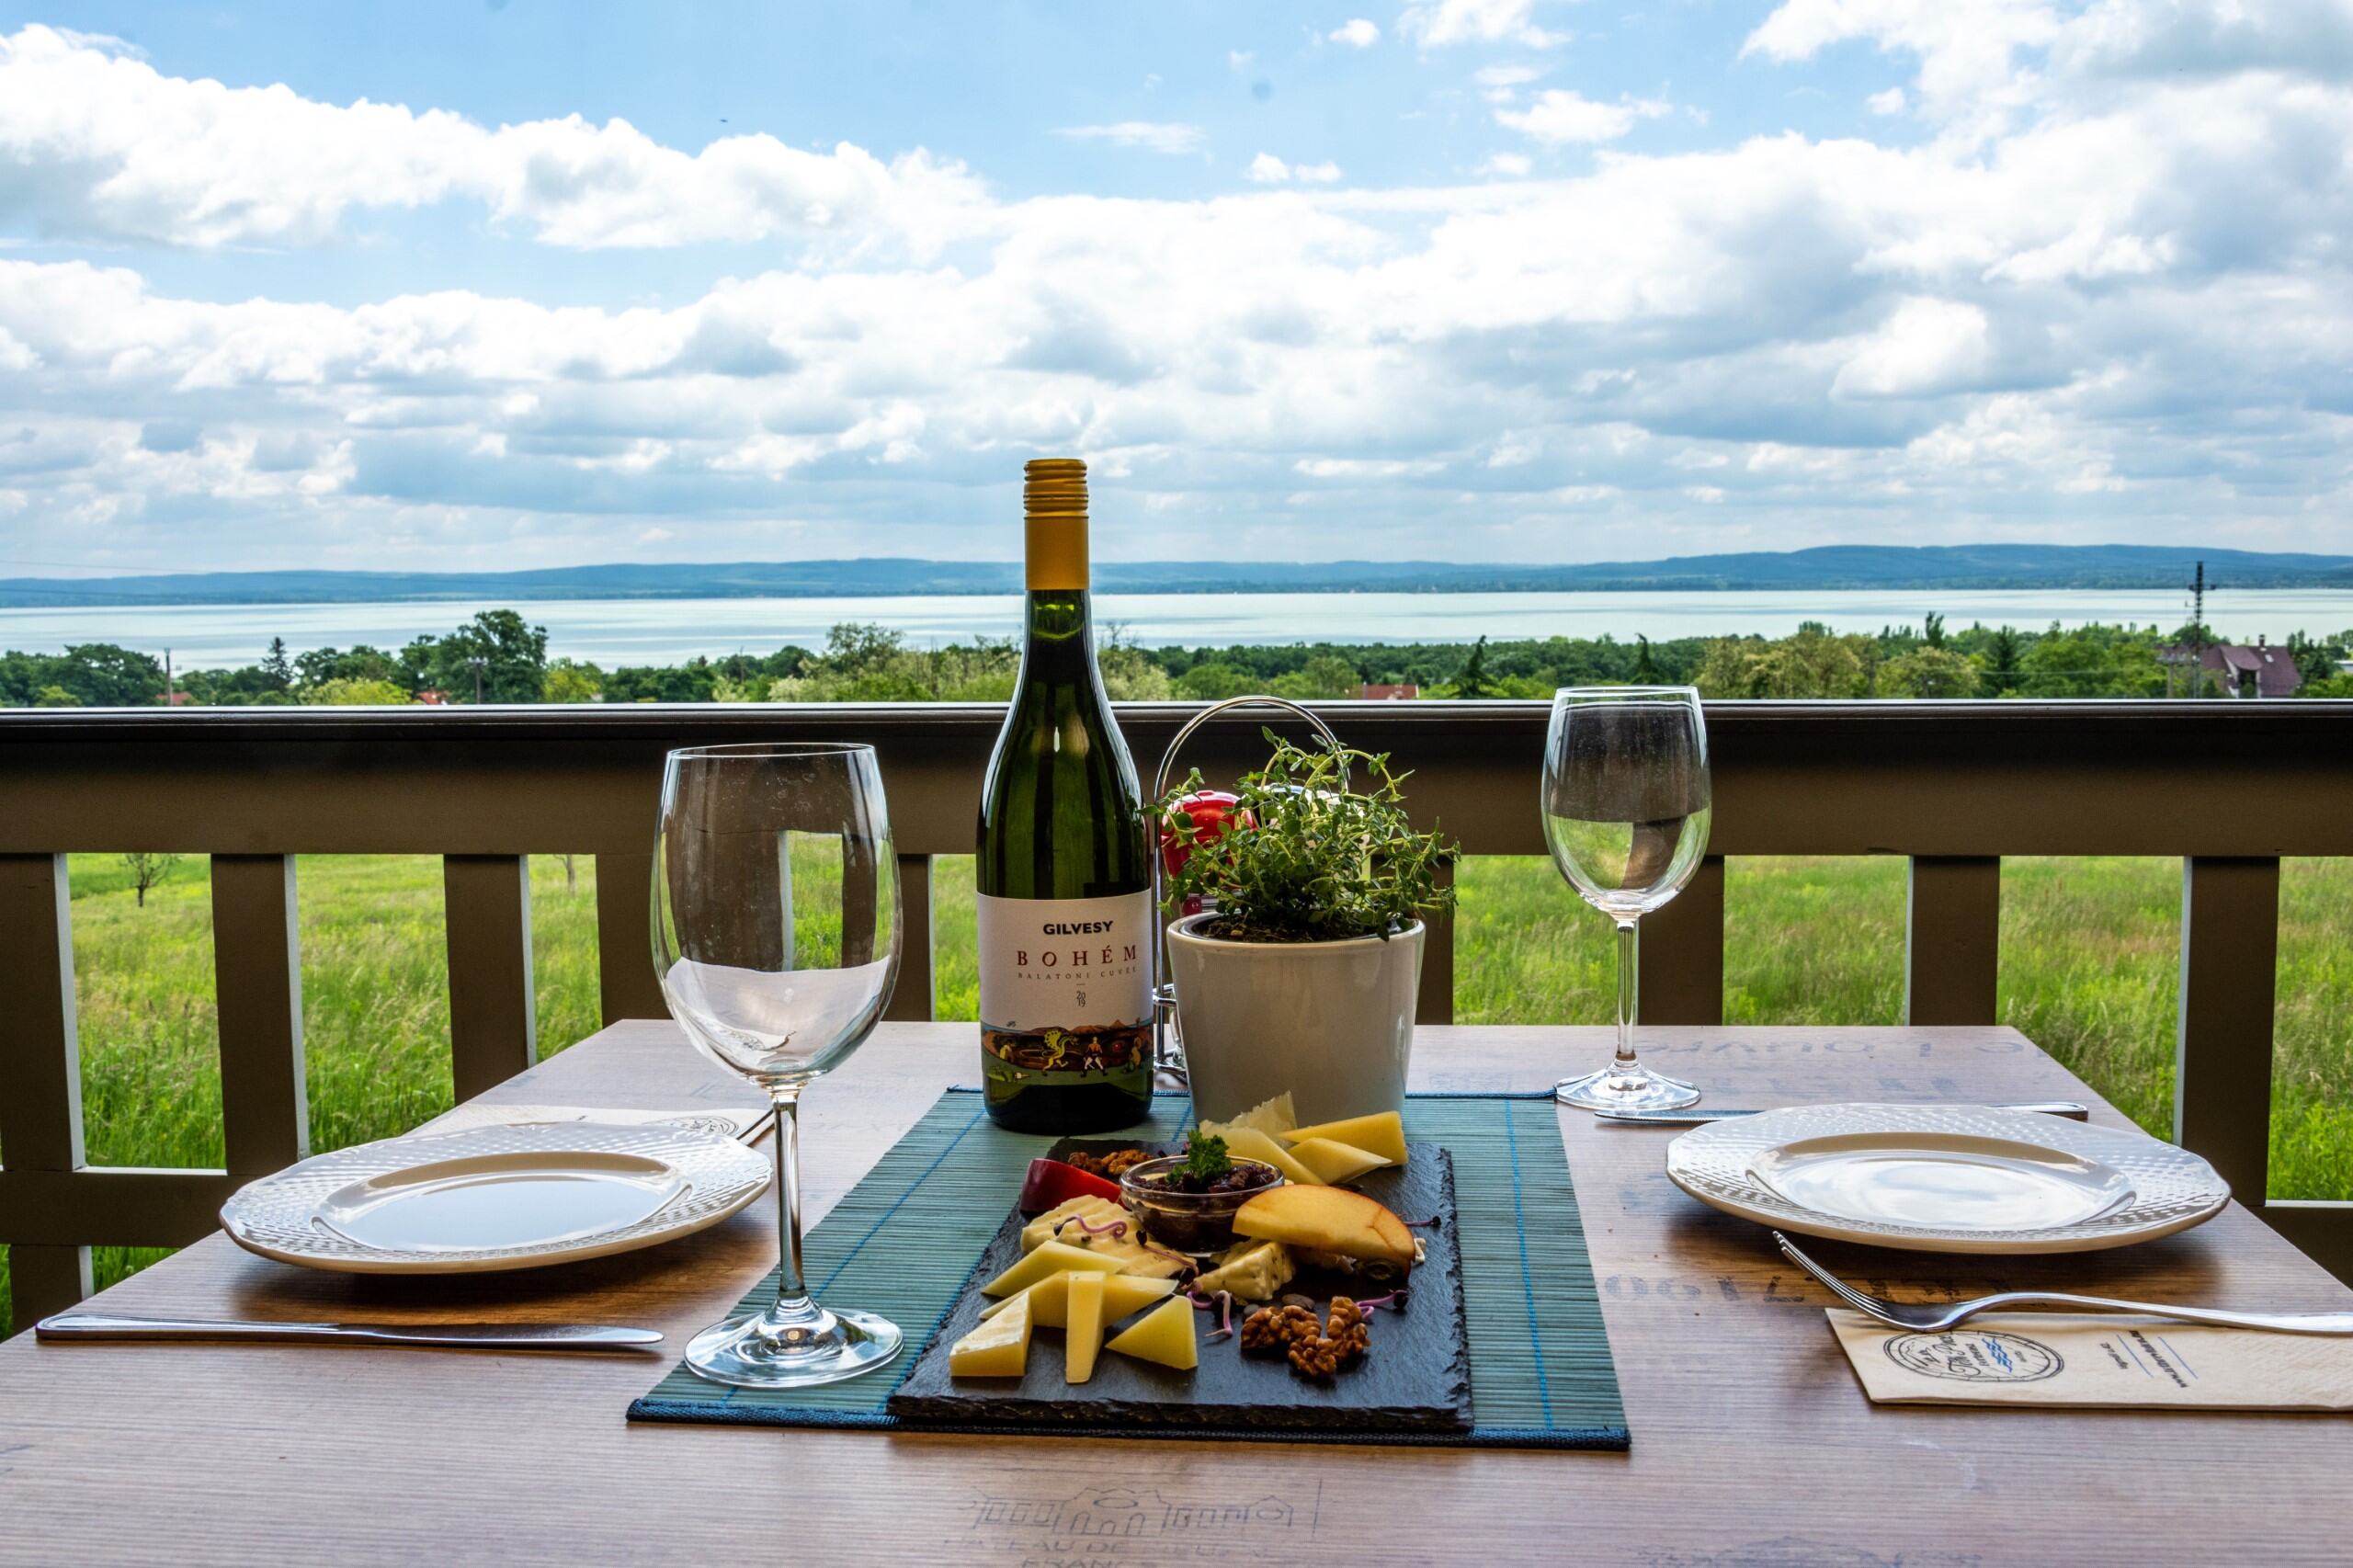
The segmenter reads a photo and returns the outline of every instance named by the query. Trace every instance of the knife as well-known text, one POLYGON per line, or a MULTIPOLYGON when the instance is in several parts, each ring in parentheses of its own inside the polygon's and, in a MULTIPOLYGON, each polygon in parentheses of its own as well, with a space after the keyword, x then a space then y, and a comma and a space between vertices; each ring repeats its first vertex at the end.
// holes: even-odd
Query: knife
POLYGON ((101 1341, 185 1341, 297 1344, 371 1344, 529 1351, 589 1351, 652 1346, 665 1338, 660 1332, 632 1327, 540 1323, 395 1324, 160 1319, 73 1312, 40 1320, 35 1326, 36 1338, 43 1342, 101 1341))
MULTIPOLYGON (((1663 1126, 1694 1126, 1758 1115, 1758 1109, 1595 1110, 1597 1120, 1663 1126)), ((2082 1103, 2064 1101, 1999 1104, 1987 1108, 2044 1114, 2087 1121, 2089 1108, 2082 1103)))

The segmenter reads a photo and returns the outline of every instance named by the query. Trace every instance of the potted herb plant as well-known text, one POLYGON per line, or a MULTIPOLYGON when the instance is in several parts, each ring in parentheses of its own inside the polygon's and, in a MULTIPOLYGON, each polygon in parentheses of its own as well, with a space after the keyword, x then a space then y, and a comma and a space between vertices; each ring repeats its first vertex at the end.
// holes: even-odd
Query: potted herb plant
POLYGON ((1436 833, 1415 832, 1402 804, 1404 778, 1390 771, 1388 757, 1339 747, 1303 748, 1267 733, 1272 753, 1264 767, 1243 777, 1233 795, 1205 812, 1198 771, 1157 804, 1171 868, 1165 882, 1170 911, 1199 909, 1166 926, 1165 942, 1197 1116, 1222 1120, 1287 1090, 1303 1124, 1402 1108, 1426 931, 1423 917, 1451 905, 1454 892, 1439 879, 1453 852, 1436 833))

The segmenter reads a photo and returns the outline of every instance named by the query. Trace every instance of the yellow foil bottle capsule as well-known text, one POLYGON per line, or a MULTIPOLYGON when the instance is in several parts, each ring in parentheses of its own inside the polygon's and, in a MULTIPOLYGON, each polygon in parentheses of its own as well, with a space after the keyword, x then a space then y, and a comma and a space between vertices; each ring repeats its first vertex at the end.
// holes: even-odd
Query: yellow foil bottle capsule
POLYGON ((1055 459, 1029 461, 1025 469, 1025 525, 1026 585, 1029 590, 1086 590, 1089 585, 1088 519, 1086 464, 1078 459, 1055 459))

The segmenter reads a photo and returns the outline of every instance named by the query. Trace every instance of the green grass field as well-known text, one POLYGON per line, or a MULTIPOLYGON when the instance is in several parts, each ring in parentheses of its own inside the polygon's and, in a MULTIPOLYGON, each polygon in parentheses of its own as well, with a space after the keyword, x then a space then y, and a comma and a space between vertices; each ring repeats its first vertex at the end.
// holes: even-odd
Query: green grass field
MULTIPOLYGON (((223 1160, 206 865, 189 858, 138 908, 123 869, 112 857, 76 857, 72 870, 88 1160, 93 1164, 214 1167, 223 1160)), ((418 858, 305 858, 299 869, 312 1147, 319 1152, 401 1132, 451 1104, 441 887, 438 861, 418 858)), ((2154 1132, 2170 1127, 2180 867, 2160 859, 2017 859, 2005 862, 2000 1013, 2154 1132)), ((1754 858, 1732 861, 1727 897, 1725 1010, 1727 1023, 1855 1024, 1895 1021, 1902 1007, 1904 869, 1900 860, 1754 858)), ((2301 861, 2284 868, 2271 1179, 2275 1196, 2353 1198, 2353 862, 2301 861)), ((1608 924, 1574 900, 1546 862, 1474 858, 1462 869, 1457 1012, 1463 1022, 1607 1021, 1613 1004, 1608 924)), ((569 884, 560 859, 533 861, 533 920, 541 1053, 553 1052, 597 1028, 594 865, 582 858, 569 884)), ((943 1018, 976 1017, 971 860, 942 860, 936 875, 937 1006, 943 1018)), ((155 1249, 97 1248, 93 1265, 103 1286, 163 1255, 155 1249)))

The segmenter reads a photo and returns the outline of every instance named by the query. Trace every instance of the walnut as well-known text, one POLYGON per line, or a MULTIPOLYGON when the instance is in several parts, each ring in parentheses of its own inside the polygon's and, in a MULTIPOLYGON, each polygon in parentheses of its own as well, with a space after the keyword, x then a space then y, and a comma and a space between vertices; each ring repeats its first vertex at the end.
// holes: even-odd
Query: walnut
POLYGON ((1336 1341, 1320 1335, 1311 1340, 1301 1340, 1290 1345, 1288 1353, 1289 1359, 1295 1370, 1310 1378, 1322 1379, 1333 1376, 1342 1363, 1340 1346, 1336 1341))
POLYGON ((1327 1332, 1328 1341, 1335 1346, 1339 1365, 1346 1365, 1364 1356, 1369 1351, 1370 1327, 1366 1315, 1351 1298, 1336 1297, 1332 1301, 1327 1332))
POLYGON ((1101 1154, 1082 1151, 1073 1151, 1064 1162, 1090 1174, 1116 1181, 1133 1166, 1155 1156, 1142 1148, 1131 1148, 1101 1154))
POLYGON ((1245 1319, 1241 1331, 1242 1347, 1246 1351, 1278 1352, 1302 1341, 1321 1337, 1321 1327, 1313 1312, 1296 1306, 1261 1308, 1245 1319))

